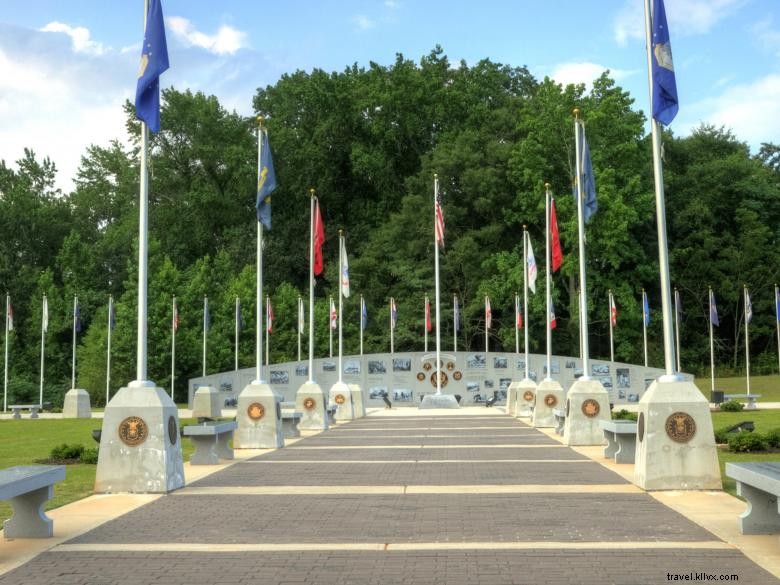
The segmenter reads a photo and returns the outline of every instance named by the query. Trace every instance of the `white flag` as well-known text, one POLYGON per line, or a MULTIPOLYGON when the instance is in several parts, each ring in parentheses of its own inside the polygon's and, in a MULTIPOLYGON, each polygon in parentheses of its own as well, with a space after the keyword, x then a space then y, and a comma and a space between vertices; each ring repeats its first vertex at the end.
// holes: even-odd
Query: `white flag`
POLYGON ((43 297, 42 314, 42 324, 43 332, 48 332, 48 323, 49 319, 48 314, 48 306, 47 297, 45 296, 43 297))
POLYGON ((304 334, 305 332, 305 321, 304 306, 302 298, 299 298, 298 309, 298 329, 299 333, 304 334))
POLYGON ((331 297, 330 302, 330 326, 332 330, 336 330, 338 327, 338 317, 336 308, 333 300, 331 297))
POLYGON ((536 289, 537 267, 530 239, 530 234, 529 236, 526 231, 528 245, 527 252, 527 260, 526 258, 527 265, 528 287, 535 295, 536 289))
POLYGON ((342 236, 341 241, 341 253, 342 263, 340 268, 341 280, 341 289, 344 297, 349 297, 350 295, 349 271, 348 264, 347 253, 345 245, 345 240, 342 236))

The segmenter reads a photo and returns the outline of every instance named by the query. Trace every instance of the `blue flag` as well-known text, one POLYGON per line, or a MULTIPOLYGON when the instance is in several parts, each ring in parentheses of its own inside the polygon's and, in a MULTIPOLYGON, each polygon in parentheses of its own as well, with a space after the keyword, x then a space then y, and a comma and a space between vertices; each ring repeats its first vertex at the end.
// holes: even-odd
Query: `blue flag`
POLYGON ((710 298, 710 322, 715 326, 719 326, 719 320, 714 293, 710 288, 709 294, 710 298))
POLYGON ((80 305, 77 300, 75 304, 74 315, 74 326, 76 333, 80 333, 82 329, 81 315, 80 310, 80 305))
POLYGON ((137 118, 145 122, 151 131, 157 133, 160 128, 160 101, 159 78, 161 74, 169 68, 167 46, 161 4, 160 0, 149 0, 147 17, 137 84, 135 105, 137 118))
POLYGON ((361 330, 365 330, 367 326, 367 311, 365 303, 365 302, 361 297, 361 330))
POLYGON ((210 330, 211 322, 209 307, 207 297, 204 301, 204 330, 206 331, 210 330))
POLYGON ((456 295, 454 298, 454 328, 456 332, 460 330, 460 313, 458 300, 456 295))
POLYGON ((653 0, 652 33, 652 116, 658 122, 668 126, 675 117, 679 110, 676 82, 669 33, 663 0, 653 0))
POLYGON ((109 326, 111 330, 114 330, 116 326, 116 315, 115 308, 113 302, 110 302, 109 311, 109 326))
POLYGON ((648 299, 646 294, 643 290, 642 296, 643 294, 643 314, 644 322, 645 326, 649 326, 651 321, 650 316, 650 312, 648 299))
POLYGON ((581 157, 582 167, 580 175, 582 179, 583 213, 583 219, 586 223, 597 210, 598 208, 596 197, 596 185, 588 143, 586 138, 584 126, 580 126, 581 130, 581 157))
POLYGON ((258 168, 258 179, 256 209, 258 221, 262 223, 267 229, 271 230, 271 194, 276 187, 276 181, 271 150, 268 139, 267 130, 260 128, 260 158, 258 168))

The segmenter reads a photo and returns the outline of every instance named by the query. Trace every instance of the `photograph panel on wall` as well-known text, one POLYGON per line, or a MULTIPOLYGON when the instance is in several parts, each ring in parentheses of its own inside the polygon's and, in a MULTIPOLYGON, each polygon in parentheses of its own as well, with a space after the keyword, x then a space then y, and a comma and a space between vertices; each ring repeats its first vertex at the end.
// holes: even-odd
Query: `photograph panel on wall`
POLYGON ((591 371, 593 376, 599 376, 608 375, 610 372, 610 364, 592 364, 591 371))
MULTIPOLYGON (((553 360, 550 365, 551 369, 551 374, 560 374, 560 364, 557 360, 553 360)), ((546 362, 543 367, 543 372, 546 376, 547 372, 547 367, 546 362)))
POLYGON ((471 381, 466 383, 466 387, 467 391, 472 393, 479 392, 480 388, 480 383, 471 381))
POLYGON ((386 386, 373 386, 369 388, 369 399, 380 399, 388 395, 387 388, 386 386))
POLYGON ((599 381, 605 389, 611 389, 613 386, 613 384, 611 376, 601 376, 597 378, 599 381))
POLYGON ((289 384, 289 374, 287 370, 271 370, 270 375, 270 380, 271 384, 289 384))
POLYGON ((529 370, 529 379, 534 380, 532 381, 537 381, 537 375, 536 371, 532 370, 529 370))
POLYGON ((616 368, 617 386, 619 388, 628 388, 631 386, 630 379, 630 372, 629 368, 616 368))
POLYGON ((322 364, 322 370, 325 372, 335 372, 337 369, 337 365, 335 361, 323 361, 322 364))
POLYGON ((507 390, 513 379, 509 378, 500 378, 499 381, 499 389, 503 391, 507 390))
POLYGON ((413 399, 413 394, 412 390, 408 389, 393 389, 393 402, 411 402, 413 399))
POLYGON ((344 363, 343 374, 353 375, 360 374, 361 370, 361 364, 360 360, 353 359, 351 360, 346 360, 344 363))
POLYGON ((399 372, 407 372, 411 371, 411 358, 405 357, 398 358, 393 358, 393 371, 399 372))
POLYGON ((386 373, 386 369, 385 362, 380 360, 368 360, 368 375, 380 375, 386 373))
POLYGON ((493 379, 485 379, 483 382, 484 387, 487 389, 493 389, 495 384, 493 379))
POLYGON ((233 392, 233 383, 232 378, 223 378, 220 382, 219 387, 219 391, 224 392, 233 392))
POLYGON ((505 357, 494 357, 493 360, 493 365, 494 369, 506 369, 508 364, 508 359, 505 357))
POLYGON ((576 361, 574 360, 566 360, 565 364, 565 368, 568 369, 572 369, 576 368, 576 361))
POLYGON ((472 354, 467 356, 466 361, 466 367, 473 369, 482 369, 486 368, 486 356, 481 354, 472 354))
POLYGON ((300 364, 296 366, 295 371, 295 375, 298 376, 308 376, 308 365, 306 364, 300 364))

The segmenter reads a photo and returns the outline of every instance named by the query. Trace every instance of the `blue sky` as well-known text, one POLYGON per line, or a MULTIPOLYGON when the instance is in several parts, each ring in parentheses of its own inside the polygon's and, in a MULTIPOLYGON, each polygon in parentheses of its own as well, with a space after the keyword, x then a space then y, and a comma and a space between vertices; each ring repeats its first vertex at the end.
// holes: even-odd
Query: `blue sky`
MULTIPOLYGON (((390 65, 398 52, 417 61, 439 43, 453 63, 463 59, 472 64, 481 58, 528 68, 539 79, 549 75, 561 83, 589 82, 607 67, 636 100, 637 107, 647 111, 647 79, 642 0, 543 0, 460 2, 451 0, 241 1, 163 0, 171 66, 162 83, 217 95, 226 107, 251 115, 251 98, 257 87, 272 84, 285 72, 310 69, 341 70, 353 63, 390 65)), ((143 0, 4 0, 0 24, 0 119, 2 123, 1 159, 16 161, 26 145, 53 159, 62 172, 58 185, 69 190, 81 156, 88 144, 106 144, 113 138, 125 140, 123 100, 133 98, 142 34, 143 0)), ((666 0, 680 99, 680 112, 671 129, 683 136, 703 121, 730 128, 756 151, 761 142, 780 142, 780 3, 775 0, 666 0)))

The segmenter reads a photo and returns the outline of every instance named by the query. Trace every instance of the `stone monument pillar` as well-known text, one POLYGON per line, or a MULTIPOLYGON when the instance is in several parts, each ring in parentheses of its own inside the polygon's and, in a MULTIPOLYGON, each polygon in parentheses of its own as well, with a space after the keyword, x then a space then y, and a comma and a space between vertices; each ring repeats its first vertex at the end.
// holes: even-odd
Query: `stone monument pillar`
POLYGON ((583 377, 574 382, 567 392, 566 399, 566 414, 563 437, 566 445, 602 445, 606 443, 603 432, 598 420, 611 420, 611 412, 608 393, 598 380, 583 377))
POLYGON ((354 416, 354 410, 352 400, 351 391, 348 385, 342 381, 338 381, 330 388, 329 395, 329 404, 336 404, 336 410, 334 415, 334 419, 339 422, 353 420, 354 416))
POLYGON ((95 491, 99 493, 166 493, 184 486, 184 475, 177 407, 167 393, 152 382, 134 382, 119 390, 106 407, 103 420, 96 476, 95 491))
POLYGON ((238 396, 236 421, 238 426, 234 434, 233 444, 235 449, 255 449, 278 448, 284 447, 284 439, 281 415, 281 407, 282 397, 278 394, 266 383, 255 381, 245 387, 238 396))
POLYGON ((517 387, 520 381, 512 381, 507 389, 506 408, 506 413, 513 417, 515 411, 517 398, 517 387))
POLYGON ((222 406, 218 392, 213 386, 199 386, 196 390, 193 396, 193 405, 192 416, 196 418, 208 418, 212 419, 220 417, 222 413, 222 406))
POLYGON ((64 398, 64 402, 62 414, 62 418, 91 418, 91 410, 90 397, 87 391, 83 389, 71 389, 66 394, 64 398))
POLYGON ((537 386, 532 421, 533 426, 539 428, 550 428, 556 426, 556 420, 552 410, 556 409, 562 409, 565 407, 564 402, 564 392, 559 382, 548 377, 537 386))
POLYGON ((326 410, 327 406, 327 402, 326 397, 321 387, 315 381, 306 381, 298 390, 296 394, 296 410, 302 412, 302 417, 299 425, 299 429, 316 431, 327 430, 329 426, 326 410))
POLYGON ((716 490, 723 489, 708 402, 693 383, 674 376, 663 376, 652 383, 639 402, 639 412, 637 424, 637 441, 635 463, 635 484, 646 490, 716 490))
POLYGON ((532 418, 537 390, 537 384, 529 378, 526 378, 517 383, 515 408, 514 412, 509 413, 517 418, 532 418))
POLYGON ((365 406, 363 399, 363 393, 361 387, 357 384, 348 384, 352 399, 353 411, 353 415, 355 419, 364 417, 366 415, 365 406))

